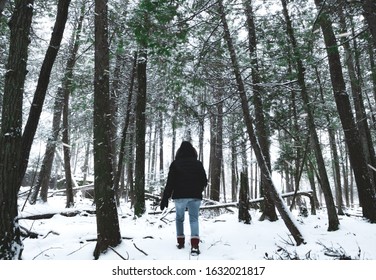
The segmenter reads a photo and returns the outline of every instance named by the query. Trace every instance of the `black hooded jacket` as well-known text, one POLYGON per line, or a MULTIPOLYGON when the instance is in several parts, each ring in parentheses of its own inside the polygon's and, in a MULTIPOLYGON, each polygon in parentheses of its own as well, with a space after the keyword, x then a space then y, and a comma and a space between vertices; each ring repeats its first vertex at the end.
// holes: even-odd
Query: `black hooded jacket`
POLYGON ((168 198, 172 196, 173 199, 182 198, 193 198, 202 199, 202 193, 207 184, 207 179, 205 170, 201 161, 197 160, 197 152, 189 142, 184 141, 177 152, 175 159, 170 166, 167 182, 164 193, 164 196, 168 198))

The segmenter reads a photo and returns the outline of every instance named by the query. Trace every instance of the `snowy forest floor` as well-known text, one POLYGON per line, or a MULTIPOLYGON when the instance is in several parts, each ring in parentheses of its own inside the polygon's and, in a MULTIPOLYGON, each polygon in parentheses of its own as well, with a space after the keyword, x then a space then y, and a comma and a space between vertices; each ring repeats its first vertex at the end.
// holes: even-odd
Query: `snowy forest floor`
MULTIPOLYGON (((252 222, 248 225, 238 221, 237 208, 231 207, 232 212, 224 210, 203 210, 200 216, 201 254, 195 259, 204 260, 277 260, 285 259, 316 260, 350 259, 355 260, 376 260, 376 224, 372 224, 357 215, 340 216, 340 229, 333 232, 327 232, 327 213, 323 210, 319 210, 316 215, 305 217, 298 216, 298 212, 292 212, 306 241, 305 245, 295 246, 292 238, 282 219, 275 222, 263 221, 258 220, 261 214, 259 210, 251 210, 252 222)), ((94 213, 95 207, 90 199, 83 198, 78 194, 75 198, 75 207, 71 209, 65 208, 65 196, 51 196, 46 204, 38 202, 34 205, 26 204, 20 215, 20 226, 30 231, 39 234, 37 238, 27 238, 23 239, 24 249, 22 256, 24 260, 92 260, 96 236, 96 218, 94 213), (41 215, 57 213, 49 218, 33 220, 22 218, 34 215, 41 215), (59 213, 75 212, 76 215, 68 217, 59 213)), ((121 234, 123 239, 121 244, 101 255, 100 260, 120 260, 124 259, 135 260, 186 260, 192 258, 189 253, 189 228, 188 215, 186 215, 185 230, 187 239, 185 249, 178 250, 176 246, 175 227, 175 212, 170 213, 161 220, 161 214, 147 214, 160 208, 152 205, 152 201, 147 201, 147 213, 140 218, 135 219, 129 203, 122 202, 118 209, 121 234)), ((348 209, 346 212, 359 213, 359 209, 348 209)), ((19 204, 21 208, 25 202, 20 199, 19 204)), ((173 207, 173 201, 168 207, 173 207)))

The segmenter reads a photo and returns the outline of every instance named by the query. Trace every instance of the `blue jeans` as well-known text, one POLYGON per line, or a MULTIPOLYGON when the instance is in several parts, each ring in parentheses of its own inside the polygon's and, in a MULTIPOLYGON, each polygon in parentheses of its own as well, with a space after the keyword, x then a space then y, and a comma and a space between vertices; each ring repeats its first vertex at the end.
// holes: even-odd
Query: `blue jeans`
POLYGON ((198 223, 199 210, 201 203, 201 199, 191 198, 184 198, 180 199, 174 199, 176 212, 176 229, 177 237, 184 237, 184 227, 185 211, 188 207, 189 218, 191 233, 191 237, 199 237, 199 221, 198 223))

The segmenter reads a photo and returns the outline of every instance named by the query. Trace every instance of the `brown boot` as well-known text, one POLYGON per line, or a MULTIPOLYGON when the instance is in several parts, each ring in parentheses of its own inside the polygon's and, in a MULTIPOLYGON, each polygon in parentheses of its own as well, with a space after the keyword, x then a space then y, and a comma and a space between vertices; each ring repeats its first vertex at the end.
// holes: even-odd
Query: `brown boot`
POLYGON ((185 247, 184 243, 185 245, 185 238, 184 236, 182 237, 177 237, 177 241, 178 245, 177 243, 177 248, 180 249, 184 248, 185 247))
POLYGON ((191 254, 194 255, 198 255, 200 254, 199 245, 200 240, 199 237, 192 237, 191 240, 191 254))

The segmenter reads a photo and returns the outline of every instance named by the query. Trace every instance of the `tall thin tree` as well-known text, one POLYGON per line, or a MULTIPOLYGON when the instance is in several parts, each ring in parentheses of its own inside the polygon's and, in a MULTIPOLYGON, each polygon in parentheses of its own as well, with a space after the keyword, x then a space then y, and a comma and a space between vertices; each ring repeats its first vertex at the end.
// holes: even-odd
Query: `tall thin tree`
POLYGON ((121 136, 120 145, 119 155, 118 159, 116 172, 114 178, 114 188, 117 193, 117 200, 118 204, 121 194, 119 191, 119 185, 121 174, 123 170, 124 166, 124 159, 126 151, 127 135, 130 122, 131 114, 133 107, 132 103, 133 95, 134 83, 136 75, 137 63, 137 52, 134 52, 133 65, 131 70, 130 81, 128 92, 127 102, 124 122, 121 136))
POLYGON ((94 184, 96 211, 97 231, 97 243, 93 254, 96 259, 111 246, 112 247, 116 246, 121 243, 121 239, 115 194, 113 186, 113 177, 111 149, 111 119, 110 114, 111 110, 110 105, 109 72, 108 14, 108 6, 107 0, 95 0, 95 62, 94 85, 94 176, 94 184))
POLYGON ((135 134, 136 142, 136 149, 135 172, 135 183, 134 187, 135 195, 135 202, 134 206, 135 210, 135 215, 140 216, 146 211, 145 206, 145 147, 146 125, 146 112, 147 95, 147 73, 146 69, 147 63, 147 46, 143 45, 139 51, 139 55, 137 65, 137 73, 138 89, 136 101, 136 136, 135 134))
MULTIPOLYGON (((269 169, 271 171, 270 148, 270 135, 267 122, 263 99, 262 98, 265 92, 261 85, 261 78, 257 53, 257 44, 256 31, 254 19, 254 14, 251 0, 246 0, 244 3, 245 8, 248 33, 248 44, 251 66, 252 64, 251 72, 253 96, 252 100, 255 108, 255 127, 259 143, 269 169)), ((260 189, 265 199, 263 205, 263 214, 260 218, 260 220, 266 219, 271 221, 275 221, 278 219, 274 205, 269 193, 266 191, 265 178, 261 176, 260 189)))
POLYGON ((66 72, 64 76, 63 83, 63 88, 64 94, 63 101, 63 126, 62 137, 64 157, 64 165, 66 188, 66 208, 74 206, 73 184, 74 186, 71 164, 71 152, 69 126, 69 101, 72 90, 73 72, 76 61, 77 53, 79 48, 79 44, 85 10, 85 1, 81 8, 81 14, 77 22, 77 27, 72 35, 71 43, 69 50, 69 57, 67 61, 66 72))

